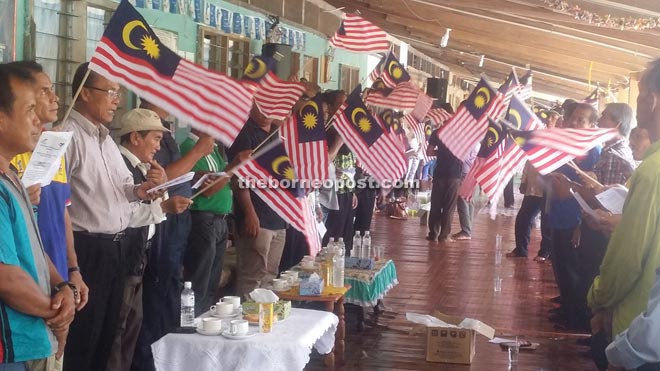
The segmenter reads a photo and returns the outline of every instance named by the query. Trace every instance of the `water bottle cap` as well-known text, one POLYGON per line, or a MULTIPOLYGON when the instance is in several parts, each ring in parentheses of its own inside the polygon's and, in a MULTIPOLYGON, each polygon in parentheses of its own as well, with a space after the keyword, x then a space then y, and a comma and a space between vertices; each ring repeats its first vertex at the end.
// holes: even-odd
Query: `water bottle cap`
POLYGON ((370 231, 365 231, 365 236, 366 236, 370 235, 370 231))
POLYGON ((361 232, 359 231, 355 231, 355 235, 358 236, 362 235, 361 234, 361 232))
POLYGON ((334 237, 330 237, 329 240, 329 242, 334 242, 334 237))
POLYGON ((185 283, 184 281, 184 288, 187 289, 191 289, 192 287, 192 283, 190 281, 186 281, 185 283))
POLYGON ((341 236, 338 240, 339 242, 343 242, 343 238, 341 236))

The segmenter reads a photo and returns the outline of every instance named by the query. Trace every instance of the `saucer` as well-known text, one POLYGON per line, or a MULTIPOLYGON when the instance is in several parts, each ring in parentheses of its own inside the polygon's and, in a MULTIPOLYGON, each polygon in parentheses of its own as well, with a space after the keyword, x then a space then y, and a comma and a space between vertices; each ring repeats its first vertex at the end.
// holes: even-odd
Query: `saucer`
POLYGON ((217 336, 222 334, 223 330, 211 331, 204 330, 203 328, 197 327, 196 330, 197 333, 202 335, 209 336, 217 336))
POLYGON ((219 314, 212 312, 209 314, 213 317, 223 319, 232 319, 241 315, 242 314, 240 309, 239 309, 230 314, 219 314))
POLYGON ((229 331, 225 331, 221 333, 222 336, 228 339, 235 340, 241 340, 250 338, 256 335, 256 332, 250 332, 250 330, 247 334, 243 335, 232 335, 229 331))
POLYGON ((276 288, 271 286, 271 290, 275 291, 276 292, 281 292, 290 290, 292 287, 287 284, 285 287, 281 288, 276 288))

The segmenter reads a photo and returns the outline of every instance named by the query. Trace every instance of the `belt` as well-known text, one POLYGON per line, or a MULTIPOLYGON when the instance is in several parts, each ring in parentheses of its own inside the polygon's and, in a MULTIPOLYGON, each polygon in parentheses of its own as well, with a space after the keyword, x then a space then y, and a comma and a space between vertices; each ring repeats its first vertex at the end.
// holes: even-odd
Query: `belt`
POLYGON ((126 234, 124 231, 113 234, 95 233, 84 232, 80 231, 79 231, 74 232, 74 233, 90 239, 106 240, 110 240, 116 242, 120 241, 125 235, 126 234))
POLYGON ((204 214, 207 215, 217 218, 225 220, 229 218, 231 214, 221 214, 208 211, 191 211, 194 213, 204 214))

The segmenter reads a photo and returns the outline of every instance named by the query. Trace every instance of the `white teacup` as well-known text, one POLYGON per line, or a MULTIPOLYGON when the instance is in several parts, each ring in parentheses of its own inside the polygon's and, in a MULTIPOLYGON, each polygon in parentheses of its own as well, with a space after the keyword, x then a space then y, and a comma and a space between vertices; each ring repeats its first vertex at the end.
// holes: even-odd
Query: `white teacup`
POLYGON ((282 289, 286 288, 287 284, 287 280, 285 279, 273 279, 272 283, 274 289, 282 289))
POLYGON ((221 302, 226 303, 232 303, 233 305, 234 310, 238 310, 241 304, 241 298, 238 296, 226 296, 221 299, 221 302))
POLYGON ((294 280, 297 280, 299 277, 299 273, 298 271, 288 270, 282 273, 285 275, 289 275, 287 276, 293 277, 294 280))
POLYGON ((249 324, 247 320, 232 320, 230 323, 230 327, 229 331, 231 335, 238 336, 243 336, 247 334, 249 329, 249 324))
POLYGON ((219 302, 214 305, 210 307, 210 310, 217 315, 230 315, 234 313, 234 304, 230 302, 219 302))
POLYGON ((303 255, 302 261, 311 261, 309 260, 313 261, 316 259, 310 255, 305 255, 304 257, 303 255))
POLYGON ((307 269, 313 269, 314 267, 314 260, 302 260, 301 263, 300 262, 302 268, 307 269))
POLYGON ((222 320, 217 318, 209 317, 207 317, 202 319, 202 329, 207 332, 218 332, 222 330, 222 320))

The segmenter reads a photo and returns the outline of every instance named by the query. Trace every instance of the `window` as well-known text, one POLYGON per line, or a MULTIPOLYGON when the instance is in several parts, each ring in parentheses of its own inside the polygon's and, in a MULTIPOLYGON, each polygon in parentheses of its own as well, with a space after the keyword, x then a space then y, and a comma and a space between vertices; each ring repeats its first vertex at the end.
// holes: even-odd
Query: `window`
POLYGON ((219 33, 207 28, 201 28, 201 35, 200 44, 202 44, 202 50, 198 51, 202 65, 210 69, 224 73, 235 78, 241 78, 243 74, 244 69, 249 62, 249 39, 236 36, 229 36, 219 33))
POLYGON ((359 68, 354 67, 347 65, 340 64, 340 70, 339 83, 340 89, 344 90, 348 94, 360 83, 359 78, 359 68))
POLYGON ((303 72, 303 76, 307 81, 311 82, 318 83, 319 69, 319 59, 314 57, 308 56, 304 56, 303 72))
POLYGON ((290 69, 289 77, 290 76, 294 77, 301 77, 300 64, 300 54, 295 52, 291 52, 290 69))
POLYGON ((13 0, 0 0, 0 9, 3 9, 0 13, 0 63, 5 63, 14 60, 16 51, 14 50, 15 38, 15 27, 14 20, 16 8, 15 9, 16 2, 13 0))

